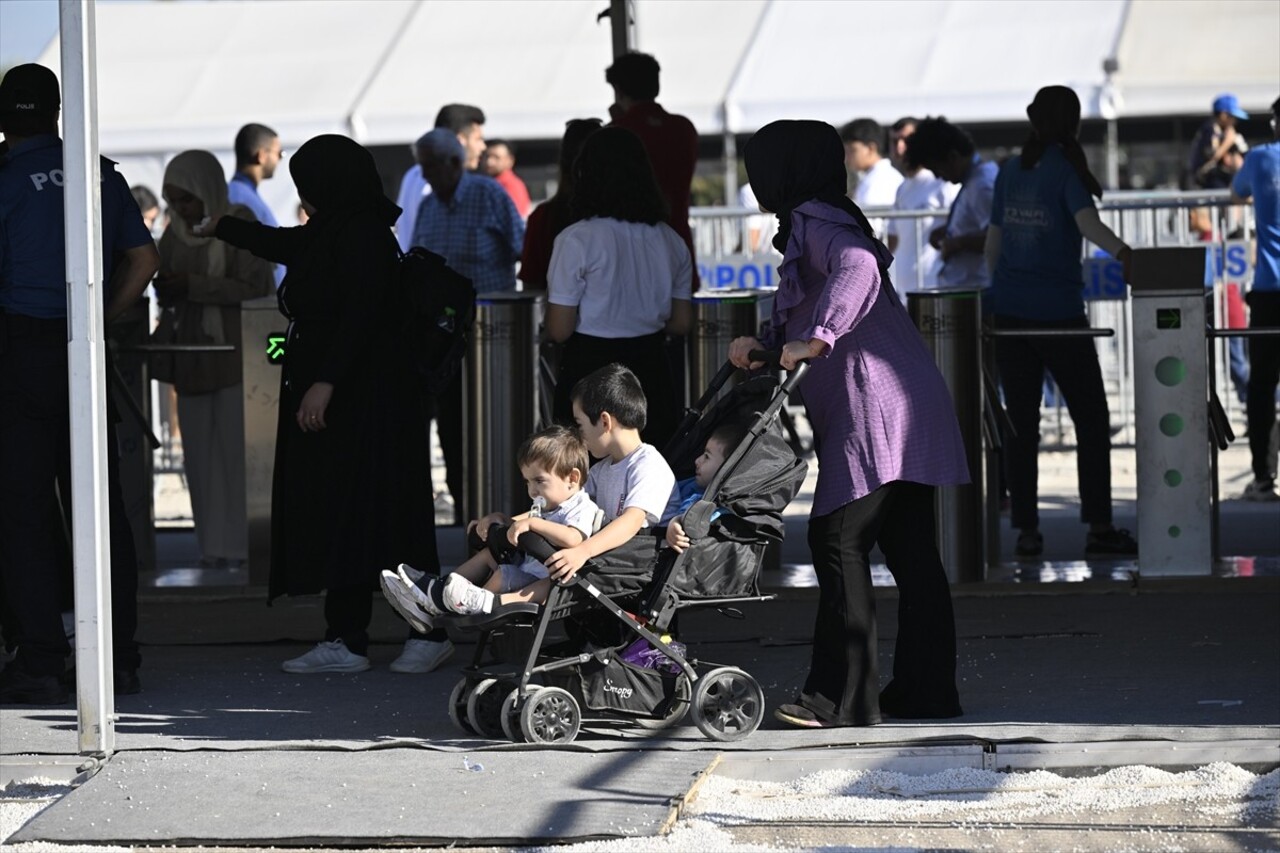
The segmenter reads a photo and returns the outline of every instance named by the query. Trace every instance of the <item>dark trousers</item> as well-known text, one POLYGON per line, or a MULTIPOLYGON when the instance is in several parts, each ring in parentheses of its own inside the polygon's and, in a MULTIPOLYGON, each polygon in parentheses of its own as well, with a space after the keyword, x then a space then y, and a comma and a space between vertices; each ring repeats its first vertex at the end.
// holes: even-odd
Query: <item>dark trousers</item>
MULTIPOLYGON (((67 501, 71 492, 66 320, 43 320, 0 314, 0 588, 6 600, 0 612, 17 623, 12 633, 6 623, 5 637, 13 636, 19 645, 17 664, 34 675, 60 675, 71 649, 63 630, 58 548, 63 536, 54 501, 55 485, 67 501)), ((134 639, 137 623, 137 556, 120 489, 115 425, 108 416, 107 437, 108 476, 107 495, 110 520, 111 588, 114 665, 116 669, 137 669, 140 660, 134 639)))
POLYGON ((891 689, 899 706, 915 708, 960 707, 955 682, 956 660, 955 627, 949 585, 935 544, 934 487, 897 480, 827 515, 810 519, 808 538, 820 589, 810 671, 799 701, 827 721, 847 725, 868 725, 879 721, 878 639, 869 555, 874 545, 879 545, 899 592, 898 634, 895 646, 891 689))
POLYGON ((446 389, 433 400, 432 415, 435 420, 446 468, 446 482, 455 504, 455 518, 462 522, 463 506, 464 470, 463 447, 463 386, 466 371, 465 363, 463 369, 446 389))
MULTIPOLYGON (((1280 376, 1280 336, 1248 338, 1250 368, 1246 398, 1246 418, 1254 479, 1268 481, 1277 477, 1275 453, 1270 449, 1270 440, 1276 417, 1276 391, 1280 376)), ((1250 309, 1250 328, 1280 329, 1280 291, 1263 291, 1253 290, 1246 296, 1250 309)))
MULTIPOLYGON (((1040 410, 1046 369, 1052 376, 1066 404, 1076 430, 1078 482, 1083 523, 1110 524, 1112 520, 1109 411, 1097 353, 1092 338, 1045 338, 996 338, 995 351, 996 361, 1011 427, 1002 437, 1006 481, 1010 497, 1012 526, 1019 529, 1038 528, 1038 467, 1040 410)), ((997 315, 992 320, 995 328, 1044 329, 1089 329, 1085 316, 1065 321, 1035 321, 997 315)))

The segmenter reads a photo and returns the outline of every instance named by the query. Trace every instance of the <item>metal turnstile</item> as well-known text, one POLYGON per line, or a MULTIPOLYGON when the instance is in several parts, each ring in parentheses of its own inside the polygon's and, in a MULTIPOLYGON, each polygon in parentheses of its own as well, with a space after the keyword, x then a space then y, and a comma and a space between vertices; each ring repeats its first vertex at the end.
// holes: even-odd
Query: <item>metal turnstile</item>
MULTIPOLYGON (((750 290, 710 290, 695 292, 692 299, 693 321, 691 332, 687 337, 687 365, 688 379, 685 405, 691 405, 698 400, 710 384, 712 379, 727 360, 729 345, 737 337, 758 335, 761 321, 772 308, 772 291, 750 290)), ((725 385, 725 392, 737 381, 732 377, 725 385)))
POLYGON ((523 441, 534 431, 539 420, 538 331, 545 301, 544 292, 512 292, 487 293, 477 297, 475 325, 464 369, 464 455, 466 470, 462 502, 465 518, 474 519, 493 511, 516 512, 528 507, 527 491, 516 462, 516 453, 523 441))
POLYGON ((983 404, 981 294, 975 290, 933 290, 908 293, 908 311, 930 350, 951 394, 964 444, 971 482, 967 485, 943 487, 936 490, 936 509, 938 548, 949 579, 952 583, 982 581, 985 575, 983 555, 983 496, 982 435, 983 404))
POLYGON ((281 377, 287 321, 279 312, 277 297, 273 295, 241 303, 241 312, 245 450, 245 481, 249 555, 248 560, 250 585, 266 585, 269 576, 271 545, 271 502, 281 377))

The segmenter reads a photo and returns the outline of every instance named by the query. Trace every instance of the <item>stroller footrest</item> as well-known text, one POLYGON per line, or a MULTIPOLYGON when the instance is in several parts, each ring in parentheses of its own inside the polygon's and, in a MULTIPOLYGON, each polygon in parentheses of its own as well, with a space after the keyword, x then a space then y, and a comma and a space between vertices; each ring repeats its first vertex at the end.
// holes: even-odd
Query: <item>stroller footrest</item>
POLYGON ((542 605, 524 602, 497 606, 489 613, 469 615, 456 615, 448 617, 449 624, 464 628, 482 628, 496 622, 502 622, 519 615, 537 616, 541 610, 542 605))

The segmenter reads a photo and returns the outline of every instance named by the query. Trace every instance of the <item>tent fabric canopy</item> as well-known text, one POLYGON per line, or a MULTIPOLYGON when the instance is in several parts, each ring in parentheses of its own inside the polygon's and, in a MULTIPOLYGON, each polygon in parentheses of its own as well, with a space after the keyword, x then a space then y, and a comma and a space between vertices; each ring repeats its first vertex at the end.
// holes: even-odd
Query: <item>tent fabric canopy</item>
MULTIPOLYGON (((776 118, 817 118, 837 124, 863 114, 888 122, 904 114, 943 114, 956 121, 1017 121, 1038 86, 1063 82, 1080 92, 1086 117, 1100 117, 1104 58, 1117 56, 1120 115, 1204 114, 1219 91, 1235 91, 1248 109, 1265 109, 1280 88, 1280 54, 1273 48, 1280 29, 1280 4, 1269 0, 1220 0, 1211 4, 1158 0, 1032 0, 1018 4, 989 0, 736 0, 635 0, 637 45, 663 64, 662 104, 691 118, 702 133, 749 132, 776 118)), ((322 132, 345 132, 369 144, 403 144, 422 134, 444 102, 476 103, 486 111, 490 134, 518 139, 559 138, 567 118, 604 115, 612 98, 602 71, 611 62, 609 23, 596 20, 604 0, 257 0, 253 2, 108 3, 97 7, 100 137, 103 151, 121 154, 225 147, 246 120, 269 124, 291 145, 322 132)), ((56 39, 39 61, 58 68, 56 39)))

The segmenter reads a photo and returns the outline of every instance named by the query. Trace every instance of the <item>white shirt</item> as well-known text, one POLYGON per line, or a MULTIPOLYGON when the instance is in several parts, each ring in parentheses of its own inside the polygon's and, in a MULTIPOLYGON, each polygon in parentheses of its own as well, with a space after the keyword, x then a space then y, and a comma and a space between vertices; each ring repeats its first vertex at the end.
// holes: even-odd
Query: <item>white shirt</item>
MULTIPOLYGON (((542 517, 546 520, 577 529, 585 537, 589 537, 596 532, 596 518, 600 511, 597 505, 583 488, 542 517)), ((537 577, 547 577, 549 573, 545 565, 529 555, 522 555, 517 564, 518 568, 525 573, 537 577)))
POLYGON ((663 330, 670 316, 672 299, 691 299, 692 260, 687 246, 667 224, 647 225, 597 217, 573 224, 556 237, 548 270, 548 301, 552 304, 578 308, 577 332, 597 337, 630 339, 663 330))
POLYGON ((417 213, 423 198, 431 194, 432 190, 422 173, 420 166, 415 165, 406 172, 402 179, 396 203, 403 210, 395 225, 396 236, 402 251, 407 252, 413 244, 412 240, 417 218, 417 213))
MULTIPOLYGON (((868 208, 881 207, 888 208, 894 205, 898 189, 903 181, 903 176, 895 169, 887 158, 882 158, 868 170, 860 174, 858 183, 854 192, 853 200, 864 212, 868 208)), ((869 220, 878 238, 884 240, 886 220, 881 218, 869 220)))
MULTIPOLYGON (((888 223, 888 233, 896 236, 897 240, 891 272, 894 287, 905 301, 906 293, 937 287, 937 275, 941 265, 940 253, 929 244, 929 234, 946 222, 943 216, 915 219, 894 219, 888 223)), ((930 170, 921 168, 915 175, 906 177, 898 188, 894 208, 900 210, 947 210, 954 201, 960 187, 936 177, 930 170)))
POLYGON ((613 521, 631 506, 644 509, 646 520, 645 527, 657 524, 662 516, 675 485, 675 477, 669 465, 656 448, 648 444, 642 444, 617 463, 607 458, 591 466, 585 487, 604 514, 606 523, 613 521))

